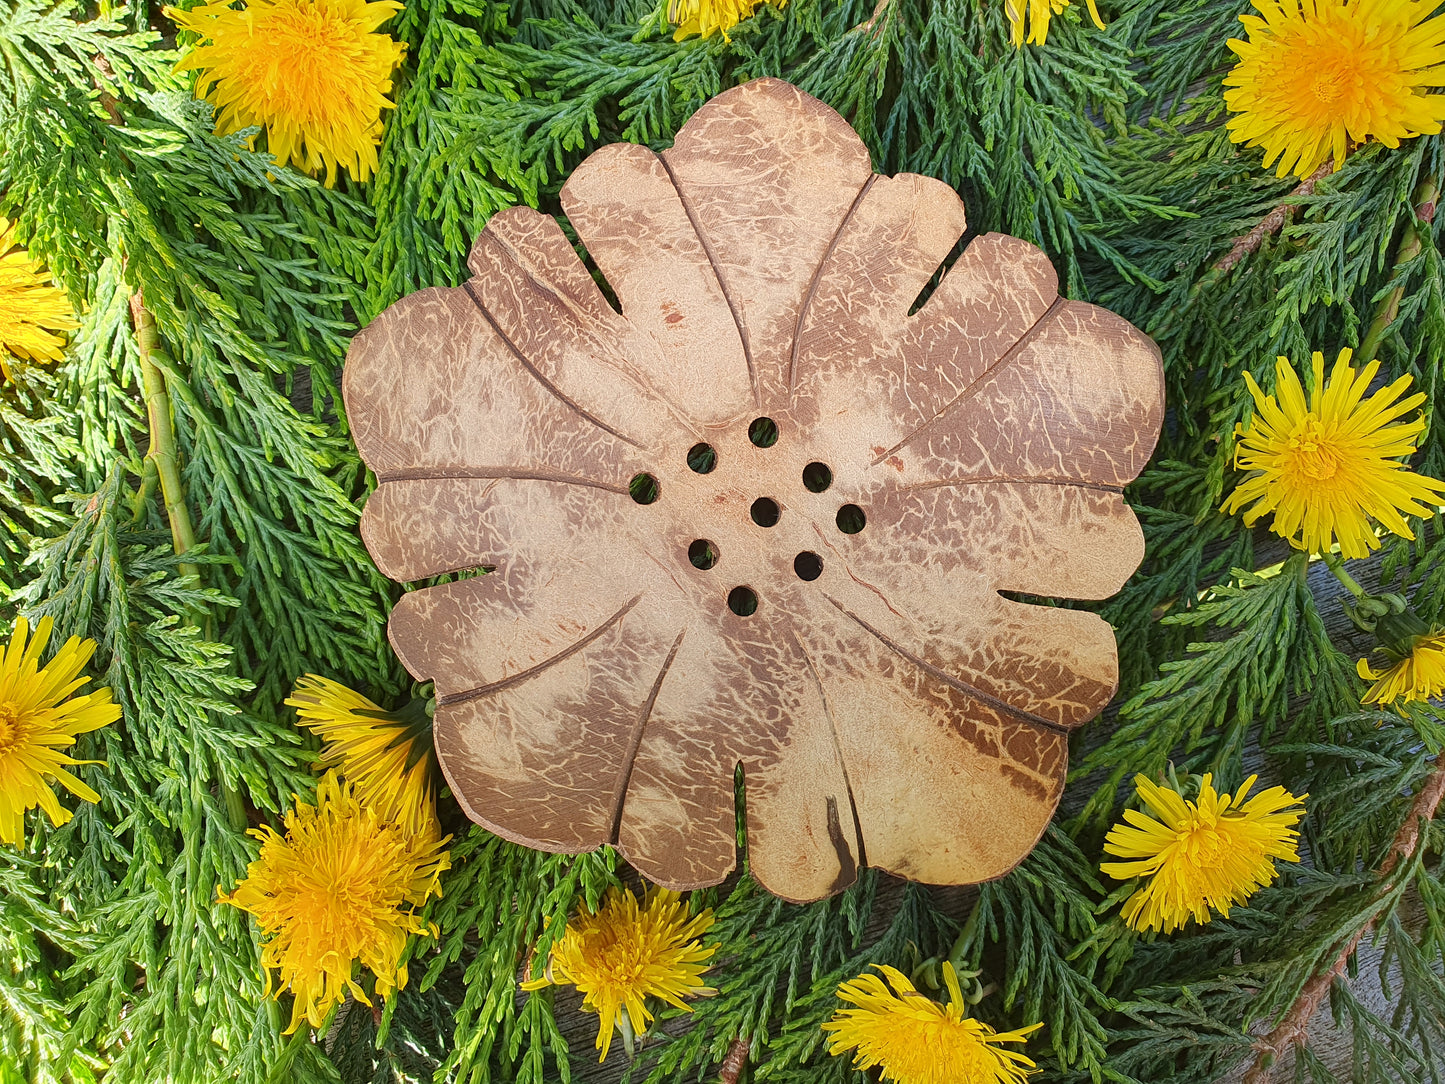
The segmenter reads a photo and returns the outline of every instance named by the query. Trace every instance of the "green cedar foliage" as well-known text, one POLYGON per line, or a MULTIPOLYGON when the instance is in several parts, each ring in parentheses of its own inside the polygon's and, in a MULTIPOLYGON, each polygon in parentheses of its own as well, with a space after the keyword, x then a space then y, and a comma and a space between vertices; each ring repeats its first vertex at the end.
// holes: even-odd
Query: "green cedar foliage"
MULTIPOLYGON (((460 281, 468 245, 495 210, 524 202, 557 214, 560 184, 587 152, 617 139, 661 147, 709 96, 756 75, 786 77, 840 110, 867 143, 880 170, 925 172, 960 189, 975 233, 1000 229, 1039 244, 1055 261, 1065 293, 1109 306, 1155 337, 1163 350, 1170 410, 1157 455, 1130 493, 1149 544, 1144 566, 1121 594, 1098 607, 1119 631, 1121 693, 1109 715, 1080 733, 1062 815, 1018 870, 972 893, 944 895, 868 873, 841 897, 806 907, 779 902, 743 875, 693 902, 716 908, 714 996, 665 1014, 627 1074, 648 1084, 709 1080, 739 1036, 752 1046, 746 1080, 796 1084, 863 1079, 825 1046, 837 985, 876 961, 912 971, 943 954, 981 972, 977 1015, 1002 1027, 1045 1022, 1028 1046, 1047 1081, 1206 1082, 1252 1060, 1250 1025, 1265 1031, 1367 923, 1392 1008, 1383 1014, 1341 982, 1325 1011, 1348 1033, 1354 1081, 1439 1081, 1445 1073, 1445 899, 1439 827, 1427 824, 1413 858, 1377 874, 1445 739, 1445 720, 1430 706, 1399 714, 1360 710, 1354 656, 1317 568, 1217 511, 1233 480, 1230 432, 1251 410, 1240 373, 1271 386, 1274 357, 1368 345, 1391 375, 1410 373, 1433 400, 1441 385, 1445 311, 1439 236, 1427 194, 1443 177, 1439 137, 1364 148, 1305 195, 1226 138, 1221 83, 1244 0, 1105 1, 1103 33, 1074 5, 1055 18, 1045 47, 1010 48, 1002 4, 960 0, 791 0, 707 41, 673 42, 663 6, 639 0, 411 0, 390 27, 407 44, 374 180, 329 190, 212 129, 213 113, 176 74, 175 30, 158 8, 0 0, 0 205, 83 314, 64 364, 24 367, 0 388, 0 595, 7 620, 22 612, 99 643, 91 676, 112 689, 125 719, 79 743, 100 798, 60 829, 32 815, 24 847, 0 850, 0 1082, 587 1081, 598 1073, 590 1042, 570 1042, 579 1000, 567 990, 519 994, 518 972, 545 953, 571 911, 629 875, 613 857, 536 855, 468 826, 444 797, 454 865, 429 913, 438 936, 415 940, 408 987, 375 1013, 348 1001, 324 1036, 281 1034, 290 1006, 264 996, 254 924, 214 900, 256 854, 245 832, 311 792, 313 746, 280 703, 299 674, 321 672, 391 704, 413 693, 384 643, 385 614, 397 591, 370 566, 355 527, 368 487, 339 406, 338 369, 355 328, 415 288, 460 281), (1302 864, 1228 917, 1167 937, 1134 935, 1117 916, 1124 889, 1098 874, 1102 833, 1132 793, 1131 776, 1175 767, 1237 787, 1250 761, 1272 783, 1310 794, 1302 864), (169 416, 197 547, 178 558, 158 492, 131 304, 140 298, 156 319, 169 416), (1240 236, 1285 202, 1288 222, 1227 272, 1215 266, 1240 236)), ((1437 521, 1388 544, 1377 573, 1428 621, 1445 621, 1445 531, 1437 521)), ((1416 467, 1445 474, 1445 439, 1431 426, 1416 467)), ((1337 1079, 1307 1048, 1293 1079, 1337 1079)))

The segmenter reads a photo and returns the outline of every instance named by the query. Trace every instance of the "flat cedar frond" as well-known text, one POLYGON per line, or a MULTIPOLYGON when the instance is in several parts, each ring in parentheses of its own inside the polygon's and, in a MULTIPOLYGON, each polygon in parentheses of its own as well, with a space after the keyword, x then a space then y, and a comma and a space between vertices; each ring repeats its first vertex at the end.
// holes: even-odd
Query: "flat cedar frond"
POLYGON ((1162 664, 1160 676, 1140 689, 1121 709, 1119 726, 1102 744, 1089 750, 1075 769, 1079 779, 1098 769, 1107 770, 1107 778, 1086 802, 1078 823, 1109 816, 1118 784, 1138 771, 1151 776, 1163 770, 1172 755, 1193 753, 1202 761, 1223 742, 1241 743, 1245 727, 1273 727, 1285 721, 1292 697, 1315 691, 1327 716, 1348 702, 1337 699, 1348 684, 1339 677, 1351 667, 1347 659, 1330 645, 1305 579, 1306 564, 1300 555, 1289 559, 1275 576, 1263 577, 1235 570, 1237 583, 1214 588, 1200 605, 1165 620, 1187 628, 1220 629, 1219 637, 1189 644, 1185 656, 1162 664))

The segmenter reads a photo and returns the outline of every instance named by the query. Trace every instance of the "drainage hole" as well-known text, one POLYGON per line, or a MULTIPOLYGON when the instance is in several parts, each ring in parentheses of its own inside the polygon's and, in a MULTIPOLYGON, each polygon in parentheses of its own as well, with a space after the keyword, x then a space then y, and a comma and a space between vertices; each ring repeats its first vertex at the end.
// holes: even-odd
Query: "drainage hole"
POLYGON ((687 465, 694 472, 700 474, 710 473, 716 467, 717 457, 716 450, 708 443, 698 443, 691 447, 687 454, 687 465))
POLYGON ((861 532, 866 524, 866 516, 862 508, 854 504, 846 504, 837 511, 836 522, 838 527, 844 534, 855 534, 861 532))
POLYGON ((744 617, 751 616, 758 609, 758 595, 748 586, 738 586, 731 590, 727 599, 728 608, 736 615, 744 617))
POLYGON ((712 568, 716 565, 718 558, 718 552, 715 545, 710 540, 702 539, 696 539, 688 546, 688 556, 692 565, 701 570, 707 570, 712 568))
POLYGON ((810 551, 799 552, 795 559, 793 565, 796 575, 804 581, 814 581, 822 575, 823 563, 819 555, 810 551))
POLYGON ((647 505, 655 502, 660 494, 660 488, 657 479, 649 473, 640 473, 633 476, 629 484, 629 490, 632 498, 637 504, 647 505))
POLYGON ((767 448, 776 444, 779 436, 779 431, 775 422, 771 418, 761 417, 753 420, 750 425, 748 432, 750 441, 759 448, 767 448))
POLYGON ((750 514, 754 523, 765 528, 774 526, 780 519, 780 508, 777 502, 770 498, 759 498, 752 503, 750 510, 750 514))
POLYGON ((833 477, 831 470, 827 465, 821 462, 814 461, 807 464, 803 469, 802 478, 805 488, 811 492, 822 493, 830 487, 833 477))

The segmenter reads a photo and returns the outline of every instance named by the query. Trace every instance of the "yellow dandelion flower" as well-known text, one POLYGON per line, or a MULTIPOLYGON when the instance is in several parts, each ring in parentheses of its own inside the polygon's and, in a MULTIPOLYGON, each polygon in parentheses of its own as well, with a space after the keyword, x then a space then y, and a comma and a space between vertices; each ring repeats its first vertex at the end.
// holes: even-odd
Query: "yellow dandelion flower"
MULTIPOLYGON (((706 39, 715 33, 720 31, 725 41, 731 41, 728 31, 740 22, 752 16, 764 0, 670 0, 667 15, 667 20, 677 26, 673 39, 678 42, 694 34, 706 39)), ((786 0, 777 0, 774 6, 780 10, 786 5, 786 0)))
POLYGON ((643 908, 632 891, 613 887, 596 915, 583 908, 553 946, 544 977, 522 983, 523 990, 536 990, 551 984, 570 983, 584 994, 583 1007, 599 1013, 599 1062, 606 1060, 615 1026, 622 1030, 629 1047, 632 1035, 643 1035, 653 1018, 644 1000, 652 996, 690 1012, 681 998, 716 993, 700 981, 717 946, 704 947, 699 939, 714 924, 711 909, 689 919, 686 906, 676 892, 655 888, 643 908))
POLYGON ((268 992, 289 990, 295 997, 288 1034, 304 1020, 317 1029, 323 1026, 332 1007, 344 999, 347 989, 363 1004, 372 1004, 357 980, 357 962, 375 975, 375 993, 383 999, 407 984, 407 968, 400 962, 409 934, 436 936, 415 912, 432 894, 441 895, 439 875, 450 866, 444 840, 417 837, 358 804, 351 786, 331 771, 319 782, 316 806, 300 803, 284 817, 284 837, 266 825, 250 833, 262 841, 259 855, 232 893, 218 892, 218 899, 255 915, 263 937, 262 964, 266 971, 268 992), (278 973, 279 984, 272 986, 272 970, 278 973))
POLYGON ((1257 410, 1248 429, 1237 425, 1236 468, 1253 472, 1233 493, 1222 509, 1230 515, 1252 501, 1243 519, 1250 526, 1264 514, 1273 512, 1272 530, 1295 546, 1311 552, 1329 552, 1337 540, 1344 557, 1364 557, 1378 545, 1370 518, 1409 540, 1415 537, 1402 515, 1430 516, 1445 495, 1445 483, 1413 473, 1398 459, 1411 455, 1425 421, 1396 422, 1425 401, 1421 392, 1399 400, 1412 381, 1407 374, 1366 399, 1365 394, 1380 365, 1373 360, 1357 373, 1350 365, 1351 350, 1343 348, 1326 385, 1323 354, 1312 354, 1313 389, 1308 398, 1287 357, 1277 358, 1275 396, 1265 396, 1250 374, 1244 376, 1257 410))
POLYGON ((96 642, 72 636, 43 667, 39 662, 52 630, 52 618, 42 617, 31 640, 26 618, 17 619, 8 647, 0 656, 0 844, 22 845, 24 812, 39 805, 54 825, 64 825, 73 815, 61 805, 46 779, 53 778, 81 800, 97 803, 99 794, 65 768, 97 761, 77 761, 61 751, 73 745, 80 734, 99 729, 121 718, 108 687, 67 699, 91 679, 79 675, 94 654, 96 642))
POLYGON ((8 360, 13 357, 38 362, 60 360, 65 340, 61 333, 79 328, 66 292, 51 284, 50 274, 15 241, 15 226, 7 219, 0 216, 0 370, 7 379, 10 375, 8 360))
POLYGON ((864 974, 839 986, 838 997, 856 1007, 838 1010, 822 1028, 833 1033, 829 1052, 835 1055, 854 1049, 854 1065, 859 1071, 881 1066, 881 1080, 905 1084, 1022 1084, 1035 1064, 1022 1053, 997 1044, 1023 1042, 1041 1023, 1010 1032, 997 1032, 988 1024, 969 1018, 953 964, 944 961, 943 971, 949 994, 948 1005, 940 1005, 917 991, 906 976, 892 966, 874 965, 891 982, 892 990, 878 975, 864 974))
POLYGON ((1358 661, 1357 671, 1361 677, 1374 683, 1363 697, 1363 703, 1385 705, 1416 701, 1425 701, 1445 696, 1445 629, 1436 628, 1415 639, 1407 654, 1392 656, 1392 664, 1380 672, 1375 672, 1364 658, 1358 661))
POLYGON ((226 135, 255 125, 265 128, 268 148, 279 165, 290 163, 313 175, 325 168, 327 187, 334 185, 339 168, 345 168, 357 181, 364 181, 377 169, 382 110, 395 107, 387 97, 392 88, 391 73, 404 57, 405 47, 377 29, 404 6, 392 0, 251 0, 244 9, 234 9, 229 0, 213 0, 187 11, 164 9, 177 26, 200 35, 208 43, 195 48, 177 67, 200 72, 195 94, 217 106, 217 134, 226 135))
POLYGON ((1102 872, 1116 879, 1148 878, 1124 904, 1123 916, 1131 929, 1171 932, 1186 925, 1191 916, 1201 924, 1210 921, 1212 908, 1227 917, 1231 906, 1243 904, 1255 891, 1276 879, 1275 859, 1298 863, 1298 833, 1294 828, 1305 812, 1300 803, 1309 795, 1296 797, 1277 785, 1245 801, 1258 776, 1249 777, 1234 796, 1217 794, 1207 773, 1202 780, 1198 802, 1187 801, 1173 789, 1156 785, 1141 774, 1135 778, 1138 795, 1155 817, 1134 809, 1124 810, 1126 824, 1117 824, 1107 833, 1104 851, 1130 861, 1102 863, 1102 872))
POLYGON ((1266 169, 1278 159, 1277 175, 1308 177, 1332 156, 1336 170, 1344 163, 1349 142, 1360 143, 1371 137, 1394 149, 1402 139, 1440 132, 1445 115, 1445 98, 1427 93, 1430 88, 1445 86, 1445 19, 1431 17, 1436 5, 1420 0, 1251 0, 1259 15, 1240 15, 1249 37, 1226 42, 1240 59, 1224 81, 1226 106, 1236 114, 1227 124, 1232 141, 1264 148, 1266 169))
POLYGON ((325 741, 319 767, 338 770, 353 786, 361 806, 376 810, 382 820, 399 823, 413 835, 439 834, 435 808, 431 721, 419 704, 408 710, 389 712, 341 684, 310 673, 298 681, 286 704, 297 709, 301 723, 325 741))
MULTIPOLYGON (((1011 26, 1011 43, 1020 49, 1024 43, 1041 45, 1045 44, 1051 18, 1061 13, 1070 6, 1069 0, 1006 0, 1005 11, 1011 26), (1027 39, 1024 33, 1027 23, 1027 39)), ((1086 0, 1090 16, 1095 25, 1102 30, 1105 26, 1094 0, 1086 0)))

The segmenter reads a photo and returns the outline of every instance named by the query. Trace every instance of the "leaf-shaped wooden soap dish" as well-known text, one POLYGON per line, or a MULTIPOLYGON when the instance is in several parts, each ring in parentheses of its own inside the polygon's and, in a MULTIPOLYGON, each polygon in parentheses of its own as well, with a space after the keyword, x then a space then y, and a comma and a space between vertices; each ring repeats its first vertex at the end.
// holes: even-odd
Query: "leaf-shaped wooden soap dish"
POLYGON ((363 515, 363 536, 381 571, 402 582, 485 565, 496 571, 404 595, 391 616, 390 639, 412 675, 436 681, 436 748, 453 792, 473 819, 505 838, 549 851, 580 852, 611 843, 648 879, 678 890, 716 884, 735 866, 734 768, 744 766, 750 870, 774 894, 806 902, 847 887, 865 863, 927 883, 973 883, 1004 874, 1035 845, 1062 792, 1069 730, 1094 716, 1114 693, 1117 665, 1111 628, 1094 613, 1007 601, 1000 591, 1094 600, 1115 593, 1143 557, 1142 532, 1120 493, 1150 456, 1162 418, 1159 351, 1129 324, 1096 306, 1060 299, 1052 265, 1034 246, 996 233, 974 238, 922 308, 909 311, 965 229, 964 206, 948 185, 919 175, 874 176, 866 148, 837 113, 786 83, 765 78, 728 91, 701 108, 662 156, 635 145, 604 146, 580 165, 561 193, 566 215, 621 304, 614 310, 553 218, 522 207, 495 214, 473 248, 462 288, 422 290, 391 307, 353 341, 345 372, 345 403, 360 451, 381 482, 363 515))

